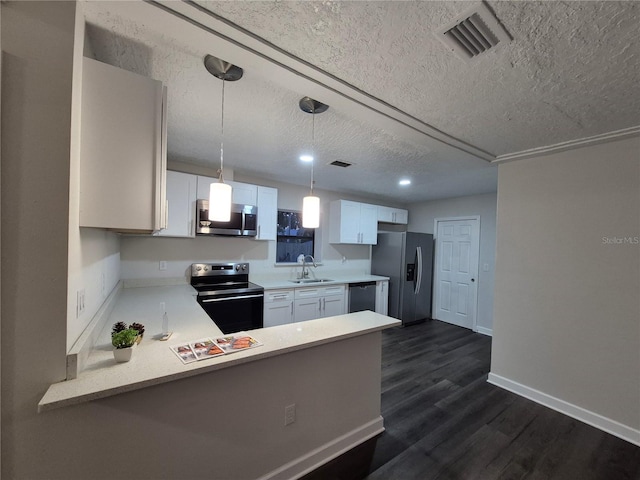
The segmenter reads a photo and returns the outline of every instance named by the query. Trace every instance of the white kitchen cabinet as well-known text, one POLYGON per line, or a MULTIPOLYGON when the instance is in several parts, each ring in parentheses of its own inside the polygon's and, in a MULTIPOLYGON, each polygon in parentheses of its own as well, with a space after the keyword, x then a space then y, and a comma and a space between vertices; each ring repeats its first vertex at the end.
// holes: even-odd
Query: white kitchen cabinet
POLYGON ((408 211, 406 210, 392 207, 382 206, 377 206, 378 214, 378 222, 381 222, 397 224, 408 224, 408 211))
POLYGON ((197 199, 209 200, 210 188, 210 184, 218 181, 218 179, 211 177, 198 175, 197 178, 197 199))
POLYGON ((277 189, 268 187, 257 186, 257 202, 258 212, 257 216, 258 226, 256 240, 276 240, 277 230, 277 189))
POLYGON ((248 205, 257 206, 257 186, 255 185, 232 181, 229 181, 228 184, 232 186, 232 202, 236 204, 248 205))
MULTIPOLYGON (((257 186, 255 185, 225 180, 225 183, 232 187, 232 203, 257 206, 257 186)), ((218 178, 205 176, 198 176, 197 183, 197 199, 209 200, 210 184, 219 182, 218 178)))
POLYGON ((351 244, 367 244, 372 245, 377 243, 377 234, 378 206, 345 200, 337 200, 330 203, 330 226, 329 239, 330 243, 351 244))
POLYGON ((264 327, 268 327, 291 323, 294 321, 294 289, 283 290, 265 291, 263 321, 264 327))
POLYGON ((388 315, 389 282, 386 280, 376 281, 375 312, 384 315, 388 315))
POLYGON ((104 228, 122 232, 150 233, 166 227, 166 91, 161 82, 88 58, 83 58, 80 164, 80 226, 104 228))
POLYGON ((335 285, 320 287, 305 287, 295 289, 295 295, 294 318, 296 322, 309 320, 344 314, 345 312, 345 302, 346 284, 335 285))
POLYGON ((168 212, 167 223, 167 228, 156 233, 157 236, 182 237, 195 237, 195 220, 197 177, 191 174, 171 171, 167 171, 167 208, 168 212))

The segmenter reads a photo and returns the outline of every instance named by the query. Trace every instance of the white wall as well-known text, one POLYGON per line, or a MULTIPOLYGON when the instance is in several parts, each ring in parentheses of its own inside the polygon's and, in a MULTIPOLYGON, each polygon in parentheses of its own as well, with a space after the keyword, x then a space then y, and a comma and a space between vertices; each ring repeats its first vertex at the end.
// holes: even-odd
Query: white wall
POLYGON ((496 205, 497 197, 495 193, 452 198, 418 204, 410 204, 409 209, 409 220, 408 231, 434 234, 434 218, 457 217, 468 215, 480 216, 480 242, 478 282, 477 317, 477 326, 479 331, 486 334, 491 334, 493 325, 494 274, 496 239, 496 205), (488 264, 488 271, 483 271, 483 264, 488 264))
MULTIPOLYGON (((121 242, 121 277, 125 279, 186 277, 191 263, 200 262, 249 261, 252 275, 280 275, 293 278, 299 267, 283 266, 275 267, 276 241, 259 241, 249 238, 227 237, 198 237, 193 239, 154 237, 143 237, 123 236, 121 242), (167 261, 167 271, 159 271, 159 261, 167 261)), ((316 252, 320 252, 321 265, 316 268, 317 275, 327 276, 332 272, 351 273, 370 273, 370 246, 329 244, 328 239, 328 221, 329 202, 341 198, 369 203, 380 204, 380 201, 315 189, 313 190, 321 199, 321 228, 316 231, 316 252)), ((278 208, 282 209, 301 210, 303 197, 308 194, 308 187, 300 187, 242 175, 236 172, 234 181, 274 187, 278 189, 278 208)))
POLYGON ((578 408, 594 422, 634 435, 640 443, 640 288, 640 138, 629 139, 500 165, 498 186, 497 249, 494 330, 491 371, 493 376, 520 389, 521 393, 538 395, 557 407, 578 408))

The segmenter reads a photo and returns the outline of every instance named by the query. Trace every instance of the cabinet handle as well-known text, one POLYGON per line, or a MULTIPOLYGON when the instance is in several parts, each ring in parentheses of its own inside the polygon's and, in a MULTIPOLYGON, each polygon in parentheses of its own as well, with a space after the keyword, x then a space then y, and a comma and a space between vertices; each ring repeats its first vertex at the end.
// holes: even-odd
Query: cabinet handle
POLYGON ((321 299, 323 300, 323 311, 326 311, 326 298, 321 299))
POLYGON ((318 301, 319 305, 319 311, 323 310, 322 309, 321 303, 321 299, 319 297, 318 301))
POLYGON ((293 319, 294 311, 294 304, 295 303, 291 302, 291 316, 293 319))
POLYGON ((257 237, 258 239, 260 238, 261 226, 262 225, 258 225, 257 233, 257 237))

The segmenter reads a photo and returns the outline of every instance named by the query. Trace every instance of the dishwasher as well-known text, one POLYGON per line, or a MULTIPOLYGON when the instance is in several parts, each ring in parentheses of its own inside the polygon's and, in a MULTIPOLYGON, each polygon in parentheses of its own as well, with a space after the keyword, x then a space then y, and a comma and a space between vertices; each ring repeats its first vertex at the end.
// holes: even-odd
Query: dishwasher
POLYGON ((376 281, 368 282, 351 283, 348 285, 349 289, 349 307, 348 309, 349 313, 367 310, 375 311, 376 281))

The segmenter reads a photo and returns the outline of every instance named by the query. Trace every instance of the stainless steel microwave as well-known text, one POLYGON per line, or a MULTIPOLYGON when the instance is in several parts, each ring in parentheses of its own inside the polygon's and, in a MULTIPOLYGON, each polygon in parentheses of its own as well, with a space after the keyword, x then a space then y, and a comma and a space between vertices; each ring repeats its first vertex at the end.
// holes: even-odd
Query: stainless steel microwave
POLYGON ((208 216, 209 206, 209 200, 199 199, 196 203, 197 210, 196 215, 197 222, 196 229, 196 235, 212 235, 235 236, 257 236, 257 206, 237 204, 232 204, 231 209, 231 216, 229 222, 218 222, 209 220, 208 216))

